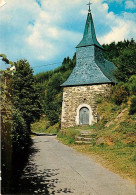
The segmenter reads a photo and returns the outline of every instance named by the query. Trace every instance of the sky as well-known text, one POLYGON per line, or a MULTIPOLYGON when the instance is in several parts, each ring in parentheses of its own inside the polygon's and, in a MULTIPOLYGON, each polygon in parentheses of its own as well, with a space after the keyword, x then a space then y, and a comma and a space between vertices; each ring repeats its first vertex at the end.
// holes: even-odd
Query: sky
MULTIPOLYGON (((35 74, 53 69, 61 65, 63 58, 69 56, 71 59, 76 51, 76 46, 82 39, 87 16, 88 10, 88 0, 17 0, 0 0, 0 53, 6 54, 8 59, 12 61, 16 61, 20 59, 27 59, 33 69, 35 74)), ((91 0, 91 10, 94 22, 97 39, 100 44, 122 41, 125 39, 131 40, 132 37, 136 41, 136 0, 91 0)), ((5 68, 7 66, 0 61, 1 69, 5 68)))

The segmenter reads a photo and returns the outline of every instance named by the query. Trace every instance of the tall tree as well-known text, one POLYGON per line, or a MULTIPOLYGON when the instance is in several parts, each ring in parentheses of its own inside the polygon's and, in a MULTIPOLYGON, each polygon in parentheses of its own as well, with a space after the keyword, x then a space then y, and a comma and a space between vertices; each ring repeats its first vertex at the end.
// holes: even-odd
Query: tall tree
POLYGON ((12 152, 12 136, 11 138, 12 130, 12 103, 11 99, 12 81, 11 83, 12 79, 11 71, 5 70, 7 71, 3 71, 1 76, 0 91, 0 95, 1 105, 0 107, 1 121, 1 158, 2 156, 1 161, 2 179, 2 193, 7 193, 7 189, 8 189, 11 183, 11 170, 12 152))
POLYGON ((16 109, 17 108, 19 110, 22 116, 26 123, 28 131, 30 132, 30 126, 32 122, 33 122, 40 117, 41 113, 41 106, 39 98, 39 95, 35 88, 35 84, 34 80, 33 71, 30 65, 27 61, 28 60, 20 60, 15 63, 16 70, 13 76, 13 103, 16 109))
POLYGON ((62 90, 60 86, 61 85, 63 80, 62 75, 61 73, 55 73, 50 79, 48 83, 47 88, 45 95, 45 112, 49 120, 51 125, 53 125, 58 122, 59 122, 59 119, 61 111, 62 95, 62 93, 60 93, 62 90))

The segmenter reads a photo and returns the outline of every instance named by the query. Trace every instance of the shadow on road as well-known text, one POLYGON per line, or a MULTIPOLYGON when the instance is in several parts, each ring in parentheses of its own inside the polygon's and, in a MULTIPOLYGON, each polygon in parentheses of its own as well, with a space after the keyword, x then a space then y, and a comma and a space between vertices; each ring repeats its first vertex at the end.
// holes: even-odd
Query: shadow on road
POLYGON ((13 180, 11 189, 9 194, 28 195, 30 194, 47 195, 52 194, 50 195, 57 194, 73 193, 70 189, 66 188, 62 189, 55 189, 57 183, 61 183, 57 177, 57 176, 59 173, 59 169, 44 169, 44 171, 40 171, 40 169, 36 164, 36 162, 34 162, 31 160, 35 154, 36 156, 37 154, 40 150, 34 147, 34 145, 32 145, 29 151, 28 160, 27 162, 21 162, 24 160, 20 158, 20 162, 19 160, 20 166, 17 166, 16 164, 16 169, 14 172, 13 180))

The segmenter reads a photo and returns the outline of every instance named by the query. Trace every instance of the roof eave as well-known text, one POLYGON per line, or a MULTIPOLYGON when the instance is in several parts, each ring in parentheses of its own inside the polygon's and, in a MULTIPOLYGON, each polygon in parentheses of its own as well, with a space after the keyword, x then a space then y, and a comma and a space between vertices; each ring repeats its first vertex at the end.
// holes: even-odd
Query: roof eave
POLYGON ((69 87, 80 86, 84 86, 95 85, 108 84, 115 84, 115 82, 111 81, 107 82, 101 82, 97 83, 83 84, 75 84, 71 85, 73 84, 69 85, 68 84, 64 85, 63 84, 59 86, 64 87, 69 87))
POLYGON ((96 44, 92 44, 84 45, 79 45, 80 43, 75 47, 77 48, 90 46, 95 46, 101 49, 105 50, 100 44, 100 46, 96 44))

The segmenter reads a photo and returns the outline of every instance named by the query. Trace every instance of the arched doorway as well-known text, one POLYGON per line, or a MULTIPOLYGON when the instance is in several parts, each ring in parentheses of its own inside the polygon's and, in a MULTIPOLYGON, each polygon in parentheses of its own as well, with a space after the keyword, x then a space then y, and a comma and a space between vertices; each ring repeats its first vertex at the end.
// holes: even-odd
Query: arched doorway
POLYGON ((79 111, 79 124, 82 125, 89 125, 89 109, 86 107, 82 107, 79 111))

